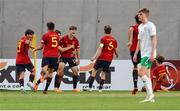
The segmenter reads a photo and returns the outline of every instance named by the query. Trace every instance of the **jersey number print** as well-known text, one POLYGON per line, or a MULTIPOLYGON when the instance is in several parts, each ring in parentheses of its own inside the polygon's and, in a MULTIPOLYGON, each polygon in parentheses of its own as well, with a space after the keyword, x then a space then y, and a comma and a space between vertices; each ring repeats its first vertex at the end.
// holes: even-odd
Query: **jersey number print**
POLYGON ((112 43, 112 41, 110 41, 108 45, 108 50, 113 50, 114 46, 112 43))

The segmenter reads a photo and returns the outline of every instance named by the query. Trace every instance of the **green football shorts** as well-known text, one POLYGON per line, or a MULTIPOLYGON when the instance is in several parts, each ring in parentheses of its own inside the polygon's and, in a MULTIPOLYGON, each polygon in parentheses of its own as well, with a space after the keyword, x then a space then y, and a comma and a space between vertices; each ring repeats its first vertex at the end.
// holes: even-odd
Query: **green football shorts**
POLYGON ((149 59, 149 57, 148 57, 144 56, 146 57, 141 58, 141 66, 143 66, 147 68, 148 69, 150 69, 152 65, 152 63, 149 59))

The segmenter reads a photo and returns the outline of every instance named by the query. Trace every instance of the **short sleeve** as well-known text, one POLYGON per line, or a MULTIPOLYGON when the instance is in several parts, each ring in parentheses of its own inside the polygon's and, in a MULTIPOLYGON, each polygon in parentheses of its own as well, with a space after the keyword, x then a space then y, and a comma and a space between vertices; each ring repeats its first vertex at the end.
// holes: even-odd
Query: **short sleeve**
POLYGON ((114 42, 114 48, 117 48, 118 44, 116 40, 114 42))
POLYGON ((149 33, 151 37, 155 35, 156 35, 156 28, 154 24, 152 23, 151 22, 149 29, 149 33))
POLYGON ((105 43, 103 42, 105 42, 103 38, 100 40, 99 48, 100 46, 102 48, 103 47, 105 43))
POLYGON ((24 38, 20 40, 22 44, 23 42, 25 44, 26 43, 26 39, 24 38))
POLYGON ((100 44, 103 44, 104 46, 104 39, 103 38, 100 40, 100 44))
POLYGON ((138 40, 140 40, 140 25, 138 28, 138 40))
POLYGON ((79 42, 76 38, 75 47, 77 49, 81 48, 80 47, 79 42))
POLYGON ((41 42, 43 44, 45 44, 46 40, 46 36, 45 33, 42 37, 41 42))

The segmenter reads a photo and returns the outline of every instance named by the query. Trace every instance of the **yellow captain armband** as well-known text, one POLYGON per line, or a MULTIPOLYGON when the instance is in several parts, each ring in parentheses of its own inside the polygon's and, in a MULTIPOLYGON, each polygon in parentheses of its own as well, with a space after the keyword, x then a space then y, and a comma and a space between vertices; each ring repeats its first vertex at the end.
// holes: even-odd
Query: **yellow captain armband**
POLYGON ((98 46, 102 48, 102 47, 105 45, 101 43, 101 44, 98 46))

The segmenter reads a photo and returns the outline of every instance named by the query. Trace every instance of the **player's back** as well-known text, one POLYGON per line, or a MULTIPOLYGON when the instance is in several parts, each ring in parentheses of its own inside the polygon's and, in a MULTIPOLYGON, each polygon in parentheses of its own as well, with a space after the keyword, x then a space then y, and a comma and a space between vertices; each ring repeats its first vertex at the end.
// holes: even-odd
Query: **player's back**
POLYGON ((159 65, 161 66, 157 66, 154 70, 154 76, 156 76, 156 77, 159 81, 163 79, 164 79, 165 75, 167 74, 166 67, 165 65, 159 65))
POLYGON ((44 45, 43 56, 46 57, 58 57, 59 55, 58 48, 59 44, 58 44, 60 39, 59 35, 54 31, 49 31, 43 35, 41 43, 42 42, 44 45))
POLYGON ((116 39, 112 36, 109 35, 107 36, 102 37, 101 42, 104 46, 103 47, 102 52, 99 58, 99 59, 103 60, 112 61, 114 53, 115 53, 115 48, 117 48, 117 43, 116 39))

